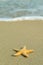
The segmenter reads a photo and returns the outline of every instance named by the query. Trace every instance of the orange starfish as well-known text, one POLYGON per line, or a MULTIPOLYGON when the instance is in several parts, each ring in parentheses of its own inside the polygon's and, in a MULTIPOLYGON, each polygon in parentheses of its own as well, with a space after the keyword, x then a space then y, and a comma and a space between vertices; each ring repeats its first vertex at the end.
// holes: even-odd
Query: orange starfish
POLYGON ((15 56, 24 55, 22 56, 28 57, 28 54, 32 53, 34 50, 27 50, 26 47, 25 45, 24 48, 23 47, 20 51, 17 49, 14 50, 18 52, 17 53, 13 55, 15 56))

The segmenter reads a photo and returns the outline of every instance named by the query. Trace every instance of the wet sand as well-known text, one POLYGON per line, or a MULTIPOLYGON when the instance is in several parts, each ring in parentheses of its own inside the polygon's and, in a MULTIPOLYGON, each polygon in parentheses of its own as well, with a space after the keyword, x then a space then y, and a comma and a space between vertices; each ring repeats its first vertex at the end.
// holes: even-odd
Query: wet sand
POLYGON ((37 21, 33 20, 35 21, 25 21, 11 22, 0 22, 0 65, 43 65, 43 21, 39 21, 35 20, 37 21), (16 48, 19 49, 24 46, 25 44, 28 50, 29 49, 34 49, 34 53, 30 54, 28 58, 26 58, 20 55, 19 57, 15 57, 11 55, 16 53, 16 52, 12 50, 16 48))

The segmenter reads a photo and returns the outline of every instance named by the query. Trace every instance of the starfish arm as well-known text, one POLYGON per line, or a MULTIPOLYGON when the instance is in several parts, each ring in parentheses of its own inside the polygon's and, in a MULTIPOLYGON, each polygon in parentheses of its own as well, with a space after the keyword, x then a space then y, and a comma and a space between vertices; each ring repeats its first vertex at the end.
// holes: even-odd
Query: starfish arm
POLYGON ((25 45, 23 49, 26 49, 26 47, 25 45))
POLYGON ((28 57, 30 56, 26 53, 24 53, 22 54, 26 57, 28 57))
POLYGON ((13 55, 17 56, 21 55, 22 52, 20 51, 15 54, 13 55))
POLYGON ((28 54, 33 52, 35 50, 26 50, 26 54, 27 52, 28 54))
POLYGON ((26 50, 26 53, 29 53, 29 50, 26 50))

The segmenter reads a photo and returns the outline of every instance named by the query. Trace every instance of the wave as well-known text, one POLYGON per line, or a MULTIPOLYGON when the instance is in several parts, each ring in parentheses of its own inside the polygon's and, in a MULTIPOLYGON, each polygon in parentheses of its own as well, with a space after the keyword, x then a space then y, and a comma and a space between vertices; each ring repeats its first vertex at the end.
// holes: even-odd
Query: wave
POLYGON ((43 16, 25 16, 27 17, 23 17, 11 18, 0 18, 0 21, 10 22, 14 21, 15 22, 19 20, 19 21, 28 20, 43 20, 43 16))

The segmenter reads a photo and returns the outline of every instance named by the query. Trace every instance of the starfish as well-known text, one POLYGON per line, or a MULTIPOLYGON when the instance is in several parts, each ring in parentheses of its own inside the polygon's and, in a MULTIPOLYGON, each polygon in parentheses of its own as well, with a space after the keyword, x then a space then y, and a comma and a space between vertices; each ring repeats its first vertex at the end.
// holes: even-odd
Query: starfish
POLYGON ((22 56, 27 57, 29 56, 27 55, 31 53, 35 50, 28 50, 27 51, 26 46, 23 46, 25 47, 20 50, 16 49, 13 50, 17 52, 17 53, 13 55, 15 56, 24 55, 22 56))

